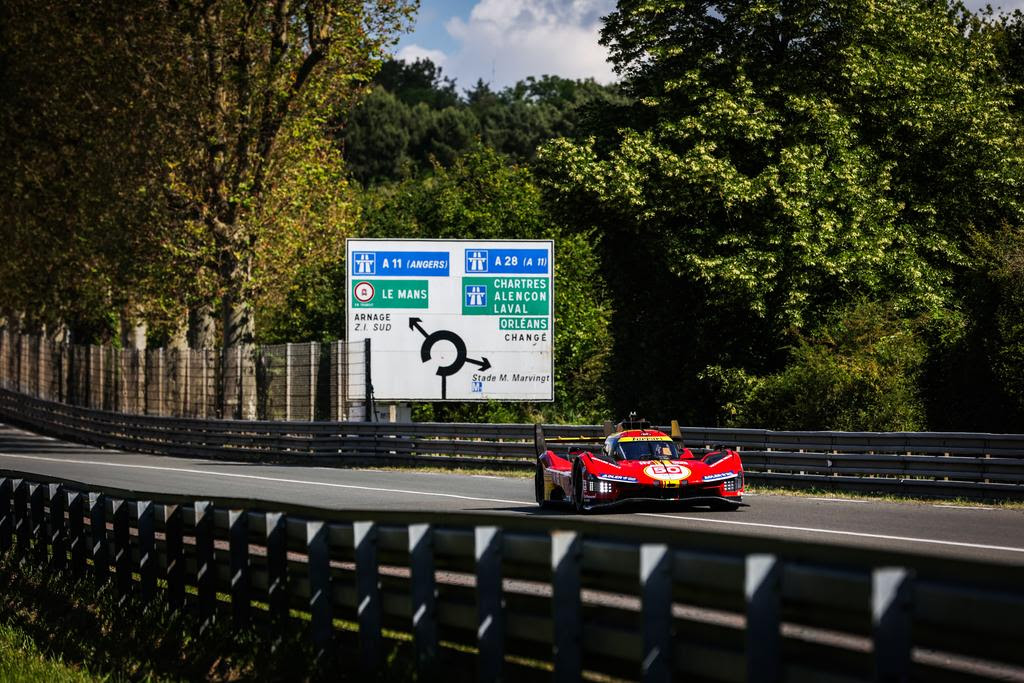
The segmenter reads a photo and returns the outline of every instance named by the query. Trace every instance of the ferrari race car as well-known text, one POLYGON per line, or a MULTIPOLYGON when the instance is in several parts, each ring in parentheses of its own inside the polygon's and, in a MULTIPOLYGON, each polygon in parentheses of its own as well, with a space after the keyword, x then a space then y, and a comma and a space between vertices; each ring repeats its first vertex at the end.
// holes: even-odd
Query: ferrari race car
POLYGON ((607 437, 601 450, 593 452, 571 447, 564 458, 550 449, 539 455, 535 478, 535 498, 540 507, 559 502, 570 504, 579 512, 631 502, 677 502, 685 504, 708 505, 713 509, 733 510, 741 506, 744 485, 743 468, 739 454, 729 449, 716 450, 697 458, 685 446, 680 450, 670 436, 645 426, 640 429, 627 429, 607 437))

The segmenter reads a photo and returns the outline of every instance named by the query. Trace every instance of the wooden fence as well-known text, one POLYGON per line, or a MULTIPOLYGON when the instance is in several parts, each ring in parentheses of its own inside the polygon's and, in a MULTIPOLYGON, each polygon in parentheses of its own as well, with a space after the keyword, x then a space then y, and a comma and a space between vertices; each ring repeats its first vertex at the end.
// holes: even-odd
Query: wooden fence
POLYGON ((108 346, 66 345, 41 336, 18 335, 0 329, 0 387, 43 399, 82 407, 139 415, 203 418, 261 419, 280 420, 351 419, 356 412, 364 416, 368 384, 365 344, 344 342, 238 346, 227 349, 119 349, 108 346))

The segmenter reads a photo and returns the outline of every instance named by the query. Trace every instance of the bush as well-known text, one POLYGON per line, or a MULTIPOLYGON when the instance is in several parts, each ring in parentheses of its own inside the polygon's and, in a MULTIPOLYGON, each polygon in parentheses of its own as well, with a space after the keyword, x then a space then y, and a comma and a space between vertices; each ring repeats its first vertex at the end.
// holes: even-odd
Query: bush
POLYGON ((925 411, 917 382, 926 356, 926 347, 917 334, 916 323, 899 317, 890 304, 862 302, 843 309, 823 326, 800 340, 792 349, 789 363, 781 372, 760 378, 747 378, 744 383, 720 369, 717 373, 719 377, 732 379, 732 388, 746 390, 746 395, 735 397, 727 420, 731 425, 790 430, 909 431, 924 429, 925 411))

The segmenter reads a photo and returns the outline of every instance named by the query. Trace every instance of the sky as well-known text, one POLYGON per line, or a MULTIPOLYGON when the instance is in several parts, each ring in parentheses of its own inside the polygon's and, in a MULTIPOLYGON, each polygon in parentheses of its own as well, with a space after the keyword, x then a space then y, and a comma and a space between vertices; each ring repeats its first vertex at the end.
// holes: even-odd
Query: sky
MULTIPOLYGON (((444 75, 455 78, 460 91, 469 88, 481 78, 497 90, 527 77, 548 74, 577 79, 591 77, 604 84, 615 79, 604 49, 598 43, 601 17, 614 10, 616 0, 422 0, 414 30, 401 39, 396 49, 397 56, 409 61, 426 56, 442 67, 444 75)), ((988 4, 1007 10, 1024 9, 1024 0, 966 0, 967 7, 976 10, 988 4)))

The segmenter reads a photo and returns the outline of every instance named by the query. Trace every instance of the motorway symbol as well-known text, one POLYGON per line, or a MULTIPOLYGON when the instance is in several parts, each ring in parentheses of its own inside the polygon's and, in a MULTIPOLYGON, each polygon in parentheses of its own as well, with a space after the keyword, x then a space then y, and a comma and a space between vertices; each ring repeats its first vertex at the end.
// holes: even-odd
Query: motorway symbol
POLYGON ((375 275, 376 257, 374 252, 354 252, 355 274, 360 275, 375 275))
POLYGON ((486 356, 479 360, 468 357, 465 341, 453 331, 443 330, 427 333, 420 324, 423 319, 412 316, 409 320, 409 328, 420 332, 424 337, 420 352, 422 363, 430 362, 433 345, 445 340, 455 347, 455 358, 447 365, 439 366, 436 373, 441 379, 441 399, 447 399, 447 390, 446 383, 447 377, 456 374, 467 363, 478 366, 481 372, 492 367, 486 356))
POLYGON ((373 299, 375 294, 375 290, 372 284, 365 281, 363 281, 356 284, 354 288, 354 295, 357 301, 361 303, 366 303, 373 299))
POLYGON ((477 284, 465 285, 465 306, 473 308, 482 308, 487 306, 487 285, 477 284))
POLYGON ((468 273, 484 273, 488 272, 488 250, 480 249, 473 249, 471 250, 466 250, 466 262, 465 271, 468 273))

